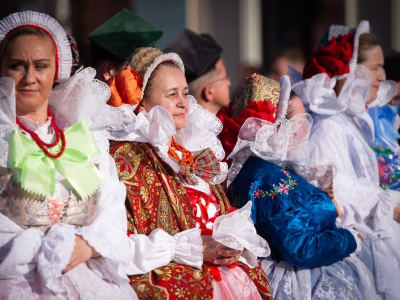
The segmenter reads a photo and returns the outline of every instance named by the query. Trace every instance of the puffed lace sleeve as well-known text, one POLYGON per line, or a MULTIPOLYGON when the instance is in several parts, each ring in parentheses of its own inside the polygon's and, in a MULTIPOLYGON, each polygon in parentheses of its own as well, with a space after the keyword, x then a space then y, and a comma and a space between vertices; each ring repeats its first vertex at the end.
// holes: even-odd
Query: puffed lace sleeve
POLYGON ((252 203, 248 202, 244 207, 226 215, 219 216, 214 222, 213 229, 212 238, 216 241, 230 248, 238 250, 245 250, 238 260, 253 268, 258 265, 257 257, 265 257, 269 256, 271 252, 268 243, 261 237, 257 234, 253 223, 250 217, 252 203))
POLYGON ((128 242, 126 238, 127 225, 124 204, 126 194, 126 190, 124 184, 119 182, 114 161, 107 153, 103 153, 99 160, 104 162, 99 165, 100 172, 105 175, 106 179, 105 183, 101 187, 101 194, 99 204, 98 215, 90 225, 77 229, 77 234, 79 234, 102 256, 99 258, 95 258, 88 261, 89 268, 98 272, 102 278, 113 282, 120 283, 125 281, 125 271, 129 259, 128 242))
POLYGON ((41 240, 43 233, 39 230, 31 228, 32 229, 23 230, 16 224, 0 213, 0 279, 8 279, 15 278, 26 275, 32 270, 36 268, 36 259, 38 251, 41 245, 41 240))
POLYGON ((140 234, 133 234, 129 236, 130 242, 130 247, 132 255, 132 260, 129 265, 127 271, 128 275, 132 275, 143 274, 151 271, 158 267, 165 265, 172 261, 181 264, 197 268, 201 267, 203 263, 202 246, 202 240, 200 234, 200 229, 195 228, 193 229, 185 230, 173 236, 160 229, 155 229, 148 236, 140 234))

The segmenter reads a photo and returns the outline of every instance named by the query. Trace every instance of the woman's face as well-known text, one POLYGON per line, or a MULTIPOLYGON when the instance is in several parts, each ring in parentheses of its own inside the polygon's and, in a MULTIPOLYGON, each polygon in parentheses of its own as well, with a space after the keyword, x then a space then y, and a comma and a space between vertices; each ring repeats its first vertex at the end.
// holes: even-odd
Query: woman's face
POLYGON ((1 78, 5 76, 13 78, 15 82, 16 104, 16 109, 17 115, 28 115, 47 108, 48 98, 52 89, 56 68, 54 47, 50 39, 40 37, 32 35, 24 35, 16 38, 8 44, 6 51, 1 58, 0 63, 1 64, 0 73, 1 78))
POLYGON ((384 58, 382 48, 379 46, 377 46, 365 52, 366 60, 361 64, 367 68, 371 73, 372 77, 372 81, 370 89, 370 97, 367 103, 368 104, 377 98, 377 94, 379 89, 380 83, 386 79, 385 73, 383 68, 384 62, 384 58))
POLYGON ((178 130, 185 127, 187 121, 189 105, 188 100, 188 87, 185 76, 180 69, 178 69, 166 66, 161 66, 160 68, 152 79, 151 88, 143 99, 143 106, 148 113, 154 106, 160 106, 166 109, 172 117, 176 128, 178 130))

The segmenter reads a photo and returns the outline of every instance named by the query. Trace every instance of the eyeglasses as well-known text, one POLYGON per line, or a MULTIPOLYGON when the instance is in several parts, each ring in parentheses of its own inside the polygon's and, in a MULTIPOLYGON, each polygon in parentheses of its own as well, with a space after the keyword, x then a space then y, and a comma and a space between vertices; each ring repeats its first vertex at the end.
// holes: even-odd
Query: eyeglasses
POLYGON ((231 80, 229 76, 228 74, 226 77, 220 78, 212 81, 207 84, 212 84, 219 81, 226 80, 230 81, 231 80))

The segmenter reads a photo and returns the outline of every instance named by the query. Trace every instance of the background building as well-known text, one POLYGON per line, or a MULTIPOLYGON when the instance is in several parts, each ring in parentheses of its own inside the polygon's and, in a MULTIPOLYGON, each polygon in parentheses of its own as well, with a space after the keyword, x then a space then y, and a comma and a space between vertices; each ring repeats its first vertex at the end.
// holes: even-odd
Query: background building
POLYGON ((63 26, 77 40, 83 63, 87 62, 89 53, 88 34, 107 19, 123 8, 127 8, 164 31, 164 36, 156 46, 162 48, 178 34, 185 26, 199 33, 208 32, 224 47, 223 57, 230 77, 237 80, 239 85, 244 73, 251 70, 258 70, 269 73, 274 67, 275 57, 283 54, 296 60, 306 60, 316 47, 323 32, 330 24, 343 24, 354 27, 363 19, 370 20, 372 31, 377 36, 384 47, 400 51, 400 0, 270 0, 8 0, 0 2, 0 18, 4 17, 13 12, 25 10, 34 10, 46 13, 56 18, 63 26), (243 71, 237 76, 239 68, 243 71))

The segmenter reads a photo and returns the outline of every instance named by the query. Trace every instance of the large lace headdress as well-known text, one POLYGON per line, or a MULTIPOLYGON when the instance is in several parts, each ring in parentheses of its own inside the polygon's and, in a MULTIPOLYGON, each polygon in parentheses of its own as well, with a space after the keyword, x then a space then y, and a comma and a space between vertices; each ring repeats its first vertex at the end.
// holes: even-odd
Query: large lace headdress
MULTIPOLYGON (((368 33, 370 29, 368 21, 361 21, 359 25, 356 29, 340 25, 331 25, 325 32, 316 51, 310 60, 305 66, 303 74, 303 80, 293 85, 292 89, 299 95, 303 102, 306 109, 318 114, 325 114, 330 115, 345 112, 353 116, 361 115, 365 113, 365 106, 370 94, 371 75, 369 70, 362 65, 357 63, 360 35, 368 33), (347 78, 341 90, 339 95, 336 95, 335 88, 337 80, 347 78)), ((391 81, 382 81, 380 85, 377 99, 368 105, 371 106, 380 106, 386 104, 395 94, 397 89, 395 83, 391 81)))
MULTIPOLYGON (((67 37, 61 25, 54 19, 46 14, 30 11, 25 11, 12 14, 0 20, 0 48, 6 36, 14 30, 23 26, 38 28, 46 32, 53 42, 56 55, 56 72, 54 82, 66 82, 70 77, 72 62, 72 57, 70 45, 67 37)), ((9 144, 12 130, 17 129, 16 121, 15 98, 15 91, 14 80, 8 77, 2 77, 0 80, 0 102, 1 106, 0 113, 0 166, 5 167, 8 165, 8 158, 9 144)))
POLYGON ((3 41, 8 34, 19 27, 25 26, 38 28, 46 32, 53 42, 56 54, 56 68, 55 82, 64 82, 69 79, 72 65, 72 55, 69 41, 64 30, 58 22, 53 18, 45 14, 31 11, 25 11, 12 14, 1 20, 0 21, 0 48, 3 42, 3 41))
POLYGON ((296 164, 311 165, 313 160, 313 145, 308 139, 313 119, 307 114, 301 114, 294 117, 290 120, 286 119, 291 87, 289 78, 285 75, 281 78, 280 83, 258 74, 252 74, 247 78, 243 88, 232 106, 228 116, 220 116, 225 128, 225 134, 220 135, 223 144, 229 155, 227 159, 232 159, 232 164, 228 176, 228 186, 232 183, 248 158, 253 155, 283 166, 296 164), (229 151, 229 142, 236 141, 232 151, 229 151), (240 125, 240 130, 235 132, 235 126, 240 125), (231 138, 236 134, 236 139, 231 138), (230 136, 226 132, 231 132, 230 136))

